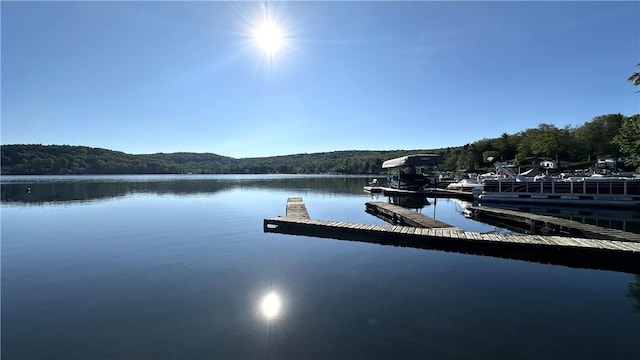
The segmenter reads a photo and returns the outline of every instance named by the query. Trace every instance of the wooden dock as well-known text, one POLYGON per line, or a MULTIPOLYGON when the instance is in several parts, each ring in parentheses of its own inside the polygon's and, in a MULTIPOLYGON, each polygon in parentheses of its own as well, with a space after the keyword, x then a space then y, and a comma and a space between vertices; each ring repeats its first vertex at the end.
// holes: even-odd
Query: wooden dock
POLYGON ((422 228, 437 228, 462 231, 462 230, 440 221, 431 218, 411 210, 399 206, 384 202, 369 202, 365 204, 365 211, 370 214, 388 222, 394 225, 408 226, 422 228))
POLYGON ((379 186, 367 186, 363 187, 363 189, 365 192, 372 193, 382 193, 384 188, 379 186))
POLYGON ((447 189, 435 188, 436 189, 430 188, 425 190, 426 196, 430 197, 439 198, 455 198, 463 200, 468 200, 473 201, 474 197, 472 191, 467 191, 447 189))
POLYGON ((482 206, 473 206, 468 208, 475 219, 503 227, 511 228, 512 227, 524 230, 531 233, 539 233, 547 235, 557 235, 572 236, 591 239, 595 239, 625 241, 640 242, 640 234, 633 233, 615 229, 605 228, 593 225, 551 216, 541 215, 498 208, 482 206))
POLYGON ((310 219, 301 198, 291 198, 287 203, 287 216, 264 219, 263 230, 267 233, 277 233, 366 242, 379 244, 473 254, 584 268, 618 271, 640 274, 640 243, 629 241, 618 241, 556 236, 530 235, 516 235, 470 232, 452 228, 437 228, 391 225, 379 225, 310 219))
POLYGON ((464 200, 473 200, 473 196, 472 192, 430 187, 423 190, 418 191, 404 190, 378 186, 365 186, 363 190, 370 193, 381 193, 385 196, 409 196, 447 198, 456 198, 464 200))
POLYGON ((293 197, 288 199, 286 206, 286 217, 293 219, 311 219, 308 213, 305 205, 301 197, 293 197))

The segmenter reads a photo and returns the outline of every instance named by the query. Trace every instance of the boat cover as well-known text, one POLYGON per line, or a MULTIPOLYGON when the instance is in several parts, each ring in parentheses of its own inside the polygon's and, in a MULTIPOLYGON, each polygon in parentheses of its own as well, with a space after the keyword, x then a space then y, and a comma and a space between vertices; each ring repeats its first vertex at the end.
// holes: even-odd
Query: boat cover
POLYGON ((416 154, 414 155, 409 155, 384 161, 382 165, 382 169, 389 168, 394 168, 406 166, 421 166, 438 165, 443 163, 442 156, 435 154, 416 154))
POLYGON ((543 172, 536 168, 533 168, 529 170, 521 173, 520 175, 526 176, 529 177, 533 177, 544 174, 543 172))

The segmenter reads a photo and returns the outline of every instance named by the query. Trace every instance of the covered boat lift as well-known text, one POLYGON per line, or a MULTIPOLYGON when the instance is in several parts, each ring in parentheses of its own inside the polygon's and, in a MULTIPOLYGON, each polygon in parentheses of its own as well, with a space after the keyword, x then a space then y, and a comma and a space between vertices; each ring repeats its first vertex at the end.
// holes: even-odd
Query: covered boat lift
POLYGON ((437 173, 437 166, 443 163, 442 156, 437 154, 414 154, 391 159, 383 162, 382 168, 388 170, 388 174, 389 186, 394 189, 418 191, 425 187, 436 184, 438 180, 437 173), (402 168, 409 168, 409 171, 403 174, 402 168))

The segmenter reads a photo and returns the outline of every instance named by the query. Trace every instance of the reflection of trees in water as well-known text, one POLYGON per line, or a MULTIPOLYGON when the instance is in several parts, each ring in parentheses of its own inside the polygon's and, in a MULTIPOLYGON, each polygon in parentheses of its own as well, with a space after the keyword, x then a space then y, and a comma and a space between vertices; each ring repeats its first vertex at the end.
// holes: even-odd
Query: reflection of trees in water
POLYGON ((31 183, 26 179, 16 182, 9 182, 1 185, 1 202, 24 203, 77 202, 89 201, 119 197, 137 193, 149 193, 187 195, 192 194, 209 194, 236 189, 260 189, 285 190, 295 192, 304 191, 343 194, 361 194, 369 179, 362 177, 326 177, 290 177, 234 178, 200 179, 196 178, 184 179, 151 180, 133 181, 128 179, 104 180, 89 179, 85 180, 71 179, 67 181, 46 181, 39 180, 31 183))
POLYGON ((123 196, 130 191, 128 183, 108 182, 110 183, 86 182, 39 182, 37 183, 17 183, 2 184, 1 189, 1 193, 2 202, 27 203, 72 202, 78 202, 123 196))
POLYGON ((635 308, 639 313, 640 311, 640 274, 636 274, 635 277, 635 283, 630 283, 628 286, 627 296, 632 298, 635 299, 635 308))

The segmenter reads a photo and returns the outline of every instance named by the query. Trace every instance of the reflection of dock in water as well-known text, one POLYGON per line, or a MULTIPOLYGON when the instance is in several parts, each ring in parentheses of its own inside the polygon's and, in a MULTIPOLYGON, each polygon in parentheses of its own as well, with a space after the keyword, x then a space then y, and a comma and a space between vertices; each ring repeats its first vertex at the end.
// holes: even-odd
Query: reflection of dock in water
MULTIPOLYGON (((312 220, 307 217, 297 215, 291 216, 264 219, 263 227, 264 232, 358 241, 388 245, 474 254, 585 268, 610 270, 634 273, 640 273, 640 243, 631 241, 617 241, 571 237, 532 235, 491 234, 465 231, 451 227, 424 227, 393 225, 379 225, 319 220, 312 220)), ((366 204, 368 212, 390 212, 398 217, 403 217, 406 211, 410 211, 416 217, 428 217, 390 204, 372 202, 366 204)), ((305 207, 302 199, 288 201, 287 206, 305 207)), ((409 220, 402 220, 407 224, 409 220)), ((444 224, 440 222, 433 224, 444 224)))
MULTIPOLYGON (((551 205, 546 206, 523 204, 493 204, 492 207, 520 212, 550 216, 556 218, 562 218, 586 224, 590 224, 601 227, 615 229, 640 234, 640 209, 616 209, 606 208, 553 206, 551 205)), ((524 227, 523 231, 529 229, 524 227)))
POLYGON ((525 230, 530 233, 540 233, 548 235, 556 235, 573 236, 592 239, 596 239, 626 241, 640 242, 640 234, 633 233, 610 228, 606 228, 562 218, 490 207, 482 206, 474 206, 468 208, 471 212, 474 219, 495 225, 508 228, 515 228, 525 230))

